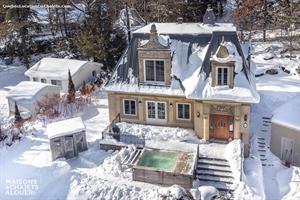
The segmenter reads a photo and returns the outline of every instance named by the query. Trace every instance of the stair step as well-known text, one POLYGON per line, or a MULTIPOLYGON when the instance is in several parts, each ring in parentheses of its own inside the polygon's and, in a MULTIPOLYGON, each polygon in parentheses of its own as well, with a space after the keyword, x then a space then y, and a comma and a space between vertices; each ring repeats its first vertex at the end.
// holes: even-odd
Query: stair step
POLYGON ((263 146, 259 145, 259 148, 265 148, 267 146, 263 146))
POLYGON ((262 161, 266 161, 268 159, 264 158, 259 159, 262 161))
POLYGON ((217 158, 205 157, 200 155, 198 158, 200 160, 207 160, 221 162, 227 162, 227 163, 229 162, 225 159, 217 158))
POLYGON ((209 181, 220 182, 229 184, 233 184, 233 180, 235 179, 232 178, 220 177, 205 175, 198 175, 196 176, 198 180, 203 181, 209 181))
POLYGON ((208 171, 197 171, 196 175, 199 176, 211 176, 221 178, 226 178, 233 179, 232 173, 228 173, 227 171, 226 173, 222 172, 210 171, 212 170, 208 171))
POLYGON ((199 165, 201 166, 197 166, 197 171, 211 171, 222 172, 227 173, 231 173, 233 172, 229 169, 231 168, 226 168, 218 166, 213 166, 209 165, 205 166, 203 165, 199 165))
POLYGON ((266 152, 266 150, 264 149, 258 149, 259 152, 266 152))
POLYGON ((271 117, 262 117, 262 119, 272 120, 271 119, 271 117))
POLYGON ((197 165, 210 165, 215 166, 226 167, 230 167, 228 163, 219 162, 211 161, 206 161, 198 160, 197 165))
POLYGON ((259 156, 264 157, 267 155, 262 154, 259 156))
POLYGON ((268 132, 268 130, 260 130, 263 132, 268 132))
POLYGON ((268 124, 263 124, 263 126, 268 127, 270 125, 268 124))
POLYGON ((231 170, 230 172, 228 171, 223 172, 225 171, 206 170, 202 169, 203 170, 197 170, 196 173, 198 175, 205 175, 214 176, 228 178, 233 178, 231 170))
POLYGON ((260 140, 265 140, 265 138, 258 137, 257 139, 260 140))
POLYGON ((258 142, 260 141, 256 142, 261 145, 266 145, 266 143, 264 142, 258 142))
POLYGON ((265 123, 271 123, 271 121, 265 120, 262 121, 265 123))
POLYGON ((210 181, 202 181, 200 180, 199 182, 201 186, 211 186, 216 187, 218 190, 223 191, 234 191, 235 189, 233 185, 232 184, 228 184, 220 182, 210 181))

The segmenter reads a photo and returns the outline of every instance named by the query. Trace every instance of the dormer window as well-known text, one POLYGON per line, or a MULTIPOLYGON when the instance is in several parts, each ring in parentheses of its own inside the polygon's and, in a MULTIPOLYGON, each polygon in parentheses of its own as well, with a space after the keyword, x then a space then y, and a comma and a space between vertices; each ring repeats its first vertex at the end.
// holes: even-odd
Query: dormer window
POLYGON ((145 82, 163 82, 165 81, 164 70, 164 61, 162 60, 145 60, 145 71, 144 69, 145 75, 145 82))
POLYGON ((217 81, 217 85, 221 86, 228 85, 228 67, 221 66, 217 66, 217 78, 216 76, 217 81))
POLYGON ((139 84, 160 85, 170 85, 171 81, 171 58, 170 49, 168 45, 163 44, 159 42, 159 36, 157 32, 155 24, 152 24, 149 36, 149 40, 145 42, 140 41, 138 51, 139 77, 139 84))

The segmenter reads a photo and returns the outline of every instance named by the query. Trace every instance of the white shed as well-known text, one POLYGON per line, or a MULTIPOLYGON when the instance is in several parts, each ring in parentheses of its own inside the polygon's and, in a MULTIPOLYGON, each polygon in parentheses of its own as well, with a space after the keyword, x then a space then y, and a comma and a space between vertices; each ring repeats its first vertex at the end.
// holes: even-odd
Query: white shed
POLYGON ((298 166, 300 166, 300 96, 298 95, 297 97, 281 106, 274 111, 272 119, 271 147, 271 151, 283 161, 287 161, 291 164, 298 166))
POLYGON ((54 160, 61 157, 70 158, 77 156, 79 152, 87 150, 87 148, 85 126, 82 121, 83 120, 79 117, 73 118, 52 123, 47 125, 47 134, 50 141, 50 146, 51 156, 52 160, 54 160))
POLYGON ((34 116, 37 112, 39 108, 37 103, 45 101, 47 97, 47 99, 51 98, 58 101, 60 96, 60 88, 56 86, 48 84, 36 82, 26 81, 22 81, 17 85, 9 92, 7 96, 10 115, 15 113, 15 103, 18 105, 19 111, 29 112, 34 116))
POLYGON ((82 84, 84 80, 85 82, 92 81, 95 77, 100 71, 103 65, 99 63, 71 59, 51 58, 43 58, 28 70, 25 73, 26 76, 28 76, 30 80, 38 82, 47 83, 54 85, 60 86, 63 92, 67 92, 68 88, 68 71, 70 68, 71 75, 76 89, 78 89, 82 84))

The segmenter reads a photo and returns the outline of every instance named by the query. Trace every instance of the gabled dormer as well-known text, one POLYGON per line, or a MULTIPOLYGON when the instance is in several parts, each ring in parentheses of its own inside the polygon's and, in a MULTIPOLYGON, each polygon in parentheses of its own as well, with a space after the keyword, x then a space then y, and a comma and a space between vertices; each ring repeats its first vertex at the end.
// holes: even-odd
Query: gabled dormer
POLYGON ((233 88, 234 86, 234 76, 235 60, 231 57, 235 55, 230 55, 229 51, 227 48, 223 39, 218 48, 215 54, 212 54, 210 61, 212 75, 211 76, 211 83, 212 87, 221 86, 228 86, 229 88, 233 88))
POLYGON ((171 81, 171 61, 170 48, 167 46, 165 46, 159 42, 158 37, 157 30, 155 24, 152 24, 149 36, 149 41, 144 44, 139 44, 138 51, 139 76, 139 82, 144 84, 165 85, 170 85, 171 81))

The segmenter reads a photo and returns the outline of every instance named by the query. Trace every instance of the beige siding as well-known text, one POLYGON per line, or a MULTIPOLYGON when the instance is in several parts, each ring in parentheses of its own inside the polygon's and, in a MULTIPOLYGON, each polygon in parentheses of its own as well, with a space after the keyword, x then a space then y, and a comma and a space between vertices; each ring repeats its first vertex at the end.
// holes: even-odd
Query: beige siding
POLYGON ((295 129, 292 129, 288 127, 280 125, 281 124, 272 123, 271 143, 271 150, 275 155, 281 159, 282 138, 285 137, 293 140, 294 141, 293 156, 293 165, 300 166, 300 131, 295 129))
POLYGON ((122 121, 155 125, 164 125, 174 127, 192 128, 199 138, 203 138, 209 141, 210 121, 210 115, 215 114, 232 115, 234 120, 234 139, 242 139, 245 144, 244 148, 246 157, 248 155, 249 141, 250 108, 250 104, 245 104, 229 102, 211 101, 199 101, 186 99, 185 97, 171 96, 166 97, 162 96, 154 95, 130 94, 120 93, 113 93, 109 92, 108 96, 109 102, 109 111, 110 121, 112 121, 120 112, 122 121), (152 122, 147 122, 146 111, 146 101, 159 101, 166 102, 166 114, 167 120, 165 124, 156 124, 152 122), (183 120, 177 119, 177 113, 176 108, 178 103, 186 103, 190 104, 191 115, 191 119, 187 120, 183 120), (123 99, 132 99, 136 101, 137 107, 137 116, 128 116, 123 114, 123 99))

